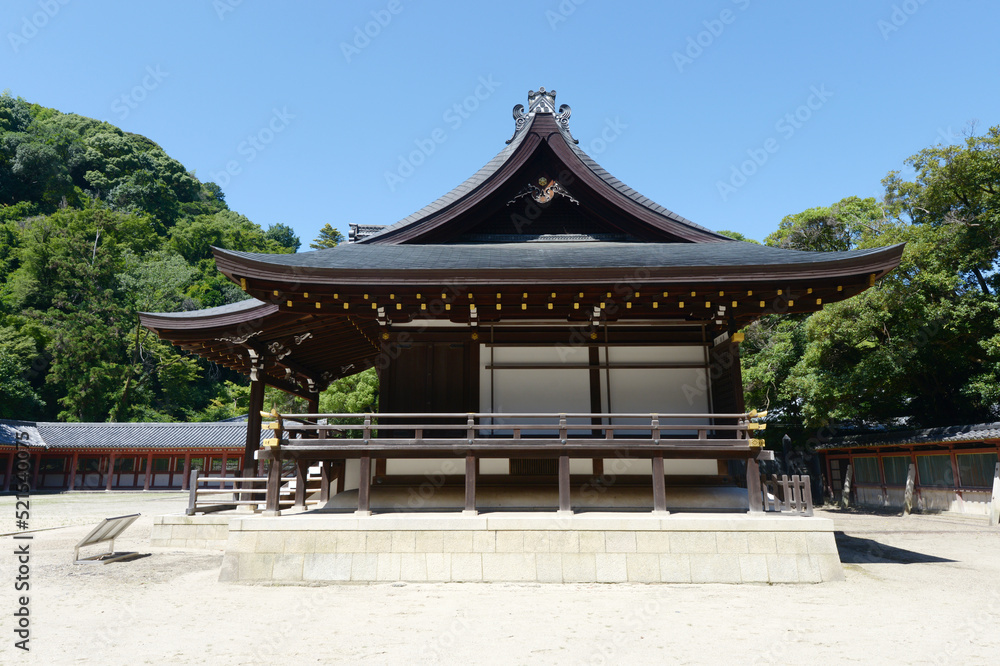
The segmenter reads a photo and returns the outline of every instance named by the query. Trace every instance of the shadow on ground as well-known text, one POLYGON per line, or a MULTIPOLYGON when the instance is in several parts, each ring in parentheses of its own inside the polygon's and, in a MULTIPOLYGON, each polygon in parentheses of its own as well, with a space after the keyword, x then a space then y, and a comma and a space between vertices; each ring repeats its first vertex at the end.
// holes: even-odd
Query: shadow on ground
POLYGON ((847 564, 890 563, 904 564, 953 562, 956 561, 887 545, 871 539, 856 537, 837 531, 834 535, 842 563, 847 564))

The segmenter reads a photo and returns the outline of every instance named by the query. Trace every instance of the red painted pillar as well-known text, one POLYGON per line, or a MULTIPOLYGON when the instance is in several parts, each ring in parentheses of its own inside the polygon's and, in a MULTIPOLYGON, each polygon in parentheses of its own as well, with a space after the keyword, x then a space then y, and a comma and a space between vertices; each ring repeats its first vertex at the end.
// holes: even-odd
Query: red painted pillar
POLYGON ((68 486, 68 490, 72 491, 75 489, 76 475, 79 453, 74 451, 70 468, 70 472, 68 486))
POLYGON ((152 452, 147 455, 143 490, 148 491, 150 487, 151 476, 152 472, 152 452))
POLYGON ((16 451, 12 451, 9 455, 5 475, 3 491, 8 492, 10 488, 13 471, 13 464, 16 457, 16 451))
POLYGON ((182 490, 186 491, 189 490, 190 478, 191 456, 190 452, 186 452, 185 455, 184 471, 183 473, 182 490))
POLYGON ((106 484, 106 491, 111 491, 112 489, 114 474, 114 467, 116 455, 114 451, 112 451, 108 459, 107 477, 106 484))

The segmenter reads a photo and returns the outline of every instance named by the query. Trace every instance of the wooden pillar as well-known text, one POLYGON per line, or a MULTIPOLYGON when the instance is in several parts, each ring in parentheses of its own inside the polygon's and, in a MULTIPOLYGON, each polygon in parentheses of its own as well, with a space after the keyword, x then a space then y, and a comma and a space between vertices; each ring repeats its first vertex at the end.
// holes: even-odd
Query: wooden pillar
POLYGON ((321 473, 320 484, 320 495, 319 499, 321 503, 325 503, 329 500, 330 494, 330 484, 332 473, 332 469, 333 463, 329 461, 320 461, 320 468, 321 473))
POLYGON ((68 490, 72 491, 75 489, 76 477, 76 471, 78 463, 79 453, 74 451, 70 467, 70 472, 68 484, 68 490))
POLYGON ((106 484, 106 491, 111 491, 113 486, 114 471, 114 467, 116 455, 114 451, 112 451, 108 459, 107 479, 106 484))
POLYGON ((13 474, 14 461, 18 450, 14 450, 10 452, 7 463, 3 489, 4 492, 8 492, 10 488, 13 474))
POLYGON ((572 512, 570 494, 570 466, 569 455, 560 455, 559 460, 558 474, 559 492, 559 512, 572 512))
POLYGON ((306 398, 307 404, 307 413, 311 413, 314 414, 319 413, 319 394, 317 393, 315 394, 311 394, 306 398))
POLYGON ((183 473, 182 490, 189 490, 190 486, 191 458, 190 452, 186 452, 185 455, 184 469, 183 473))
POLYGON ((663 455, 658 455, 653 457, 652 462, 652 475, 654 506, 654 512, 659 513, 666 513, 665 480, 663 455))
POLYGON ((748 496, 749 513, 760 513, 764 511, 759 465, 756 458, 748 458, 746 464, 746 481, 748 496))
POLYGON ((254 477, 257 473, 257 468, 255 456, 260 447, 261 426, 262 418, 260 413, 263 408, 265 385, 262 379, 251 381, 247 428, 244 454, 241 473, 245 477, 254 477))
POLYGON ((370 456, 362 456, 360 460, 359 487, 358 492, 358 506, 357 513, 361 514, 370 515, 371 460, 370 456))
POLYGON ((346 475, 346 460, 342 459, 337 461, 338 465, 336 491, 338 494, 345 491, 346 475))
POLYGON ((477 513, 476 504, 476 482, 477 466, 475 457, 471 452, 467 452, 465 462, 465 507, 463 513, 469 515, 474 515, 477 513))
POLYGON ((148 491, 150 487, 152 471, 152 466, 153 454, 150 452, 147 456, 143 490, 148 491))
POLYGON ((305 504, 306 490, 309 462, 304 460, 299 459, 295 461, 296 475, 296 484, 294 494, 294 507, 305 509, 305 504))
POLYGON ((224 451, 222 454, 221 467, 221 478, 225 478, 227 470, 228 453, 224 451))
POLYGON ((382 479, 386 477, 387 473, 387 459, 383 458, 375 458, 375 475, 376 479, 382 479))
POLYGON ((266 493, 265 508, 268 513, 275 515, 279 515, 279 497, 281 482, 281 461, 276 457, 270 461, 270 466, 268 470, 266 493))
POLYGON ((989 524, 994 527, 1000 525, 1000 462, 998 462, 995 467, 992 489, 989 524))

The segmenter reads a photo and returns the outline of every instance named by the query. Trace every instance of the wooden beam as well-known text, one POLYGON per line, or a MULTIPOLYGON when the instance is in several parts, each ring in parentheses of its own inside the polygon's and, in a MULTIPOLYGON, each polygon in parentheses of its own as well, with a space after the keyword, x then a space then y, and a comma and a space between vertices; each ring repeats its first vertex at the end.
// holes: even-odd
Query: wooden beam
POLYGON ((273 459, 270 464, 267 483, 265 499, 265 509, 269 514, 274 515, 280 514, 279 507, 279 498, 281 482, 281 463, 280 459, 273 459))

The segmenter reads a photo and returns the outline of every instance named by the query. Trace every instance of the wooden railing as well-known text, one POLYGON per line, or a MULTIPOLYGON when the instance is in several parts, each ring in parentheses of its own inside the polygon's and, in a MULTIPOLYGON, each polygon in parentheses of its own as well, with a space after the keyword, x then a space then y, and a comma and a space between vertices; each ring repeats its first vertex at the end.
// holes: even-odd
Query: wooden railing
POLYGON ((370 509, 371 458, 465 458, 466 511, 475 512, 476 461, 481 458, 558 458, 559 511, 570 511, 569 486, 569 458, 642 458, 651 460, 654 510, 666 511, 664 458, 750 459, 755 456, 764 442, 751 438, 751 433, 766 426, 753 420, 767 415, 755 411, 736 414, 574 413, 476 413, 284 414, 261 412, 273 421, 264 425, 275 436, 264 439, 260 459, 273 461, 268 479, 267 510, 278 511, 281 466, 273 462, 294 460, 298 476, 304 476, 309 464, 320 462, 326 492, 333 474, 342 486, 346 458, 360 460, 358 511, 366 514, 370 509), (336 425, 319 422, 337 420, 336 425))
MULTIPOLYGON (((255 508, 265 503, 266 498, 268 477, 201 477, 198 469, 191 470, 189 486, 189 502, 185 515, 190 515, 234 509, 238 506, 243 505, 255 508), (201 487, 210 484, 218 487, 201 487)), ((304 506, 326 501, 326 498, 316 498, 310 497, 320 491, 319 478, 307 474, 304 483, 296 481, 295 487, 291 488, 292 477, 281 477, 283 482, 278 492, 278 506, 304 506), (297 493, 300 485, 303 492, 297 493)))

